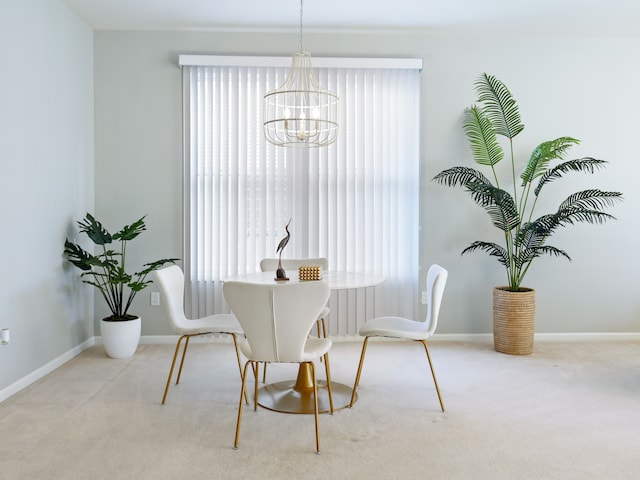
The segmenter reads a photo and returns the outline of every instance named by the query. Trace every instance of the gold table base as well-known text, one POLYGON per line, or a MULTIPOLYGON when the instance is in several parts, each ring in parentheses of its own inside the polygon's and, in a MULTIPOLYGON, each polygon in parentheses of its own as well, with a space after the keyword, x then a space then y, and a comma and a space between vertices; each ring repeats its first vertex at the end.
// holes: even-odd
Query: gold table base
MULTIPOLYGON (((309 366, 301 363, 297 379, 273 383, 260 388, 258 394, 258 404, 264 408, 282 413, 305 414, 314 414, 313 389, 312 377, 309 366)), ((340 410, 350 405, 353 388, 346 385, 331 381, 334 410, 340 410)), ((326 381, 318 381, 318 413, 331 413, 327 384, 326 381)))

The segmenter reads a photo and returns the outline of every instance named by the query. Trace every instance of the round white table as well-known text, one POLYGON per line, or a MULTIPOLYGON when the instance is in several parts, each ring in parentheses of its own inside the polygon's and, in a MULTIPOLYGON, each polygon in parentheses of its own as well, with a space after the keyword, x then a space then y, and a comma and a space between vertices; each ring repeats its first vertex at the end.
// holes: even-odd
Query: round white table
MULTIPOLYGON (((285 413, 314 414, 312 373, 308 364, 300 364, 296 380, 289 380, 268 384, 259 389, 259 405, 265 408, 285 413)), ((380 275, 361 273, 327 271, 321 273, 321 281, 327 283, 331 290, 340 290, 373 287, 383 282, 385 278, 380 275)), ((299 282, 297 270, 288 272, 289 280, 275 280, 275 272, 258 272, 233 276, 225 280, 231 280, 265 284, 286 284, 299 282)), ((343 409, 351 403, 352 387, 333 381, 331 382, 334 410, 343 409)), ((326 382, 318 381, 318 408, 320 413, 330 412, 330 404, 326 382)))
MULTIPOLYGON (((359 273, 332 271, 321 272, 321 281, 327 283, 331 290, 338 290, 371 287, 377 285, 384 281, 384 277, 380 275, 363 273, 359 273)), ((294 271, 286 272, 289 276, 289 280, 275 280, 275 272, 266 272, 258 272, 236 275, 225 279, 227 280, 242 281, 247 282, 265 284, 276 284, 299 283, 298 272, 294 271)))

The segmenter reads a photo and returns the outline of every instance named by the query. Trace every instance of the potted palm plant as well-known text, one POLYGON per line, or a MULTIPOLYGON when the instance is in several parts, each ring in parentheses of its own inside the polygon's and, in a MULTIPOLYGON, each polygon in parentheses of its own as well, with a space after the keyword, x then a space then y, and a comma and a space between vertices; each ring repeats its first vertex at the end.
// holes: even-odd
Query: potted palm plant
POLYGON ((490 178, 474 168, 458 166, 444 170, 433 178, 436 182, 452 187, 461 186, 470 194, 473 200, 487 212, 493 225, 502 232, 502 244, 476 240, 463 250, 462 254, 479 250, 495 257, 506 270, 508 285, 494 288, 493 320, 494 334, 494 345, 497 351, 513 354, 527 354, 532 353, 535 309, 535 290, 522 286, 525 277, 535 259, 543 255, 570 258, 565 251, 546 243, 558 228, 582 222, 600 224, 615 217, 604 211, 622 199, 622 193, 590 189, 571 194, 559 206, 556 212, 535 217, 538 198, 545 186, 571 173, 579 172, 592 174, 605 166, 606 161, 587 157, 565 161, 567 150, 580 141, 570 137, 562 137, 542 143, 534 149, 523 169, 517 165, 512 141, 524 128, 517 103, 506 86, 494 76, 484 73, 476 80, 477 103, 464 111, 463 128, 469 142, 474 162, 489 169, 490 178), (505 152, 497 137, 506 139, 511 164, 507 178, 500 179, 495 166, 505 157, 505 152))
POLYGON ((77 244, 65 240, 64 255, 74 265, 82 271, 83 282, 95 286, 106 302, 111 315, 101 320, 101 334, 106 353, 113 358, 125 358, 133 355, 139 343, 141 328, 141 317, 128 313, 136 294, 153 282, 147 276, 167 263, 175 263, 176 258, 163 259, 144 264, 142 270, 129 275, 125 268, 127 243, 147 229, 143 217, 112 235, 88 212, 83 220, 77 222, 80 232, 85 233, 99 250, 98 254, 90 253, 77 244), (119 242, 119 249, 112 249, 113 242, 119 242))

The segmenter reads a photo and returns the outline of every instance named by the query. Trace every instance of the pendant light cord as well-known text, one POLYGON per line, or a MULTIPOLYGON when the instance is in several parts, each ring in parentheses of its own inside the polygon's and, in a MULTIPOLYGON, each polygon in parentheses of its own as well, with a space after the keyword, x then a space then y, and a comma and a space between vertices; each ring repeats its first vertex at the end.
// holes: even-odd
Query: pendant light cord
POLYGON ((300 16, 299 14, 300 20, 299 22, 300 24, 299 28, 300 32, 300 52, 304 51, 303 46, 303 32, 302 28, 303 18, 303 0, 300 0, 300 16))

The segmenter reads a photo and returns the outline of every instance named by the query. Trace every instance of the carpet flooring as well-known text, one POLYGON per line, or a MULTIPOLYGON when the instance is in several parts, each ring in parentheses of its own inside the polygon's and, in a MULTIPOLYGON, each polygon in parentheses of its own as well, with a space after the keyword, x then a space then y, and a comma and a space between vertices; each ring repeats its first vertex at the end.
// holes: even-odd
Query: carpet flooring
MULTIPOLYGON (((431 352, 446 410, 441 412, 422 346, 418 343, 370 342, 355 405, 320 417, 321 455, 315 455, 313 416, 276 413, 265 409, 244 408, 239 450, 232 449, 239 396, 240 380, 232 344, 219 342, 191 344, 180 385, 172 385, 166 405, 160 404, 173 350, 172 345, 141 345, 133 357, 122 360, 107 359, 101 346, 95 345, 39 381, 0 404, 0 478, 7 480, 78 479, 402 479, 425 478, 458 479, 640 479, 640 341, 537 342, 532 356, 511 356, 498 353, 487 343, 432 341, 431 352)), ((330 354, 333 381, 353 385, 361 346, 360 342, 335 342, 330 354)), ((296 365, 271 365, 268 372, 267 383, 296 377, 296 365)), ((324 378, 324 369, 318 364, 319 376, 324 378)))

